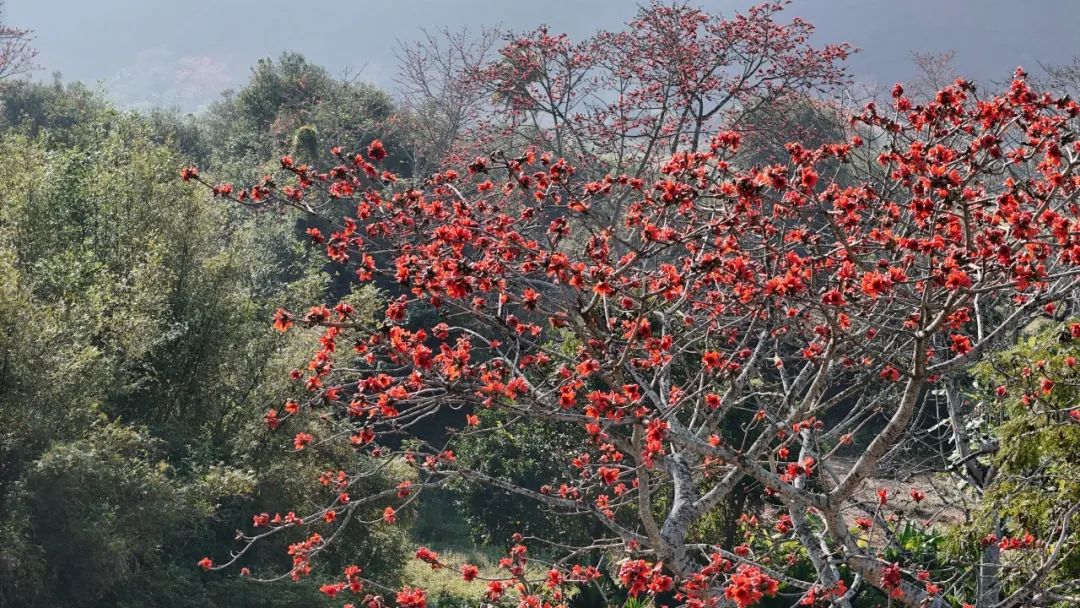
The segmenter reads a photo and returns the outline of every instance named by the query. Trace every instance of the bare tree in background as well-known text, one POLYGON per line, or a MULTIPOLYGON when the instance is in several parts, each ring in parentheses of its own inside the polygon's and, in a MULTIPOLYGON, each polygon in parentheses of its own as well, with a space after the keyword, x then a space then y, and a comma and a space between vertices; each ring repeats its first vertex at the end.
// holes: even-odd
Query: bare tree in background
POLYGON ((930 53, 912 52, 912 61, 918 69, 917 75, 908 86, 909 97, 918 102, 932 100, 938 91, 954 82, 957 76, 954 64, 955 52, 951 50, 939 53, 930 53))
POLYGON ((1059 65, 1051 65, 1039 64, 1047 74, 1047 86, 1064 91, 1074 96, 1080 93, 1080 55, 1074 57, 1070 63, 1059 65))
POLYGON ((9 26, 5 23, 4 14, 4 3, 0 0, 0 82, 11 77, 27 73, 36 68, 34 61, 38 52, 31 45, 32 37, 30 31, 9 26))
POLYGON ((437 165, 451 153, 465 128, 475 120, 487 93, 472 76, 491 58, 501 37, 499 30, 492 28, 483 28, 476 32, 465 29, 455 32, 445 28, 437 31, 423 31, 424 39, 413 43, 402 43, 397 54, 400 66, 397 82, 402 105, 409 115, 414 136, 411 141, 415 175, 422 175, 438 169, 437 165))

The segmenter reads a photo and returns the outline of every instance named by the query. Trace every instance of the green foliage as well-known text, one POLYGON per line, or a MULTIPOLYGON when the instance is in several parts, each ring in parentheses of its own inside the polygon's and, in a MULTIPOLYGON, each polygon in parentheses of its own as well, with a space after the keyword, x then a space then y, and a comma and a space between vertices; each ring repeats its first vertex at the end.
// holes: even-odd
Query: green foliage
POLYGON ((14 80, 6 83, 0 99, 0 129, 7 131, 13 128, 24 128, 32 135, 46 134, 55 141, 64 140, 76 134, 109 107, 100 97, 81 83, 63 83, 56 74, 51 83, 40 83, 24 80, 14 80))
POLYGON ((652 608, 653 604, 652 599, 641 595, 641 597, 630 597, 623 603, 623 608, 652 608))
POLYGON ((894 532, 895 541, 897 546, 889 546, 884 553, 884 559, 894 562, 907 562, 912 561, 926 565, 928 570, 937 573, 937 567, 941 566, 944 560, 938 559, 943 543, 943 537, 937 530, 914 525, 911 521, 906 521, 903 526, 894 532))
MULTIPOLYGON (((502 414, 483 410, 480 414, 482 427, 491 431, 475 435, 459 443, 456 452, 458 459, 469 467, 495 478, 507 480, 516 485, 537 490, 562 476, 566 456, 578 450, 584 441, 583 432, 570 432, 565 428, 533 420, 509 422, 502 414)), ((589 537, 591 531, 584 528, 585 522, 545 509, 536 501, 482 484, 464 483, 458 488, 456 500, 474 538, 483 543, 502 542, 516 533, 545 538, 559 538, 568 543, 580 542, 589 537)))
POLYGON ((239 90, 226 92, 221 100, 212 105, 203 120, 204 132, 212 150, 212 159, 220 175, 228 175, 236 179, 257 177, 249 168, 268 162, 276 163, 282 154, 295 154, 299 162, 325 166, 337 161, 329 153, 330 145, 342 145, 349 151, 360 150, 375 138, 384 139, 392 156, 382 163, 387 169, 407 173, 408 166, 402 153, 405 147, 400 138, 394 104, 386 93, 368 84, 332 78, 324 67, 310 63, 301 54, 285 52, 276 61, 262 58, 253 69, 249 83, 239 90))
MULTIPOLYGON (((1052 535, 1067 514, 1065 510, 1080 503, 1080 420, 1074 418, 1080 399, 1080 342, 1068 330, 1077 320, 1064 323, 1044 325, 1037 333, 1024 337, 1016 346, 997 354, 974 371, 980 393, 974 396, 985 409, 980 427, 974 430, 987 455, 980 457, 981 464, 995 470, 993 481, 986 490, 971 522, 953 531, 953 547, 974 553, 978 551, 979 540, 1001 527, 1001 534, 1017 537, 1030 533, 1043 542, 1053 543, 1052 535), (999 397, 996 387, 1004 387, 1006 394, 999 397)), ((1054 571, 1048 581, 1080 580, 1080 555, 1074 551, 1054 571)), ((1080 528, 1080 510, 1073 509, 1069 525, 1070 532, 1080 528)))
MULTIPOLYGON (((321 464, 287 458, 288 437, 266 431, 261 414, 284 399, 289 370, 308 356, 305 332, 281 336, 268 323, 275 308, 320 299, 328 284, 317 272, 320 257, 299 243, 278 218, 248 218, 180 183, 176 171, 206 143, 189 121, 164 112, 145 116, 118 112, 80 86, 18 84, 3 91, 0 180, 0 606, 267 606, 326 605, 318 591, 285 583, 266 586, 204 573, 193 565, 202 556, 229 545, 237 527, 254 513, 310 507, 321 464)), ((355 526, 324 559, 329 572, 353 561, 391 582, 405 559, 403 530, 390 527, 368 535, 355 526)), ((279 573, 289 568, 284 536, 247 563, 255 571, 279 573)), ((374 311, 373 294, 363 291, 352 296, 361 312, 374 311)))
POLYGON ((113 585, 124 578, 137 563, 156 559, 165 536, 172 528, 193 517, 205 517, 209 513, 197 513, 194 501, 183 500, 178 487, 169 481, 169 466, 158 458, 157 442, 134 429, 113 423, 92 425, 87 436, 78 440, 54 445, 35 461, 25 477, 31 531, 44 559, 50 564, 64 564, 65 568, 50 568, 49 589, 79 589, 88 597, 99 597, 113 585))
POLYGON ((296 130, 293 137, 292 152, 300 162, 314 162, 318 160, 320 155, 318 136, 318 132, 316 128, 310 125, 303 125, 296 130))

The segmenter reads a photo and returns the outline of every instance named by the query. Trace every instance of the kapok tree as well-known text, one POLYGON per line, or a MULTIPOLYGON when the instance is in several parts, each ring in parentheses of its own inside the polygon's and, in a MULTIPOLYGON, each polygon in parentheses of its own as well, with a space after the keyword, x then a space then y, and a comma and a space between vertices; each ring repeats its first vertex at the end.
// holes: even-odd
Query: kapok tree
MULTIPOLYGON (((843 62, 853 50, 848 44, 811 45, 812 25, 797 17, 784 23, 782 13, 789 1, 768 1, 726 18, 683 3, 665 3, 655 0, 640 9, 622 30, 602 31, 578 41, 542 26, 532 31, 508 35, 506 44, 494 53, 491 32, 481 32, 473 44, 451 34, 403 49, 400 82, 410 105, 426 107, 429 114, 448 117, 428 146, 447 151, 446 158, 469 158, 494 149, 519 152, 532 145, 566 159, 593 179, 606 171, 638 177, 651 172, 676 150, 701 151, 719 130, 739 128, 743 118, 764 107, 782 108, 801 104, 808 93, 834 89, 848 81, 843 62)), ((421 125, 434 119, 421 116, 421 125)))
MULTIPOLYGON (((600 578, 599 556, 632 595, 660 595, 667 604, 747 607, 777 593, 805 605, 851 606, 855 597, 879 593, 902 605, 1047 606, 1076 599, 1075 581, 1061 580, 1059 565, 1077 551, 1077 505, 1054 504, 1036 530, 1017 520, 1002 523, 1011 542, 995 556, 944 552, 908 540, 935 536, 935 523, 912 515, 931 488, 896 497, 872 479, 910 434, 929 425, 951 426, 964 451, 965 408, 932 408, 974 365, 1011 340, 1030 320, 1074 296, 1080 280, 1078 104, 1030 89, 1020 71, 1005 92, 984 98, 962 79, 917 107, 896 87, 891 103, 866 106, 848 140, 809 149, 791 142, 785 164, 739 168, 739 134, 720 131, 698 152, 676 151, 649 181, 621 173, 583 181, 565 159, 537 150, 513 157, 497 152, 409 184, 378 167, 386 152, 378 141, 361 151, 331 150, 341 163, 325 171, 282 159, 281 171, 246 189, 206 181, 193 166, 181 175, 212 187, 214 194, 254 209, 293 208, 307 214, 354 205, 331 234, 309 230, 333 263, 350 268, 359 284, 380 281, 396 286, 377 325, 361 322, 347 302, 319 304, 302 313, 278 310, 274 323, 282 332, 297 324, 323 330, 309 366, 296 373, 298 396, 265 414, 271 429, 296 429, 295 450, 344 441, 357 455, 323 478, 329 489, 325 508, 302 517, 258 515, 232 556, 206 568, 242 565, 245 553, 268 536, 302 534, 291 548, 293 578, 307 576, 342 525, 394 525, 396 512, 418 496, 463 479, 532 499, 540 508, 596 522, 608 532, 580 547, 558 538, 515 537, 498 577, 485 580, 490 604, 566 605, 568 588, 600 578), (524 432, 536 421, 582 430, 588 438, 578 453, 566 454, 563 475, 537 487, 522 487, 460 464, 453 450, 462 437, 492 432, 474 414, 484 408, 503 412, 501 429, 524 432), (769 507, 743 517, 737 546, 694 537, 694 528, 734 491, 750 486, 769 507), (355 496, 352 485, 404 462, 413 474, 380 492, 355 496), (405 440, 447 408, 467 413, 441 440, 405 440), (602 210, 615 196, 628 202, 617 224, 602 210), (420 326, 411 320, 422 310, 434 310, 441 321, 420 326)), ((423 607, 423 589, 387 590, 354 567, 323 591, 380 606, 423 607)), ((449 563, 422 546, 417 558, 477 580, 476 566, 449 563)), ((1039 390, 1049 396, 1077 378, 1064 372, 1039 390)))

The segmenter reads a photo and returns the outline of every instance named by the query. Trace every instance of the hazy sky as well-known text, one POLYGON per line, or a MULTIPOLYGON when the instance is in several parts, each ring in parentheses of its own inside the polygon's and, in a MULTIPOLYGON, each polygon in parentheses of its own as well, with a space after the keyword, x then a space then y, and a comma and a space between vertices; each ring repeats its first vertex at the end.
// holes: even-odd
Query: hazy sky
MULTIPOLYGON (((638 3, 631 0, 536 0, 527 2, 502 0, 183 0, 6 0, 6 24, 34 29, 44 79, 57 70, 68 80, 103 83, 117 101, 135 107, 164 103, 193 111, 217 96, 221 90, 244 83, 255 60, 289 50, 298 51, 337 74, 346 69, 361 70, 364 78, 382 86, 392 86, 397 41, 415 39, 420 29, 485 24, 524 30, 543 23, 579 39, 600 28, 616 28, 632 15, 638 3)), ((955 51, 959 73, 978 80, 1003 79, 1019 64, 1035 72, 1039 63, 1064 63, 1080 53, 1080 0, 796 0, 784 14, 803 17, 817 26, 817 42, 850 42, 863 50, 849 61, 852 73, 862 81, 885 84, 912 77, 911 51, 934 52, 955 51)), ((754 3, 740 0, 701 0, 695 3, 725 15, 754 3)))

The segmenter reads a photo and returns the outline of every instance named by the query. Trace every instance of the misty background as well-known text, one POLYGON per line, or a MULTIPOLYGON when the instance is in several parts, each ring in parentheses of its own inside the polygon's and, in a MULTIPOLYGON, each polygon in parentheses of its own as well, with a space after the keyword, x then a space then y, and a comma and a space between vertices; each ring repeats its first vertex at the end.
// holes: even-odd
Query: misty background
MULTIPOLYGON (((339 76, 347 72, 381 87, 392 87, 398 43, 419 38, 421 30, 499 25, 514 30, 531 29, 543 23, 578 40, 601 28, 617 28, 634 14, 638 3, 628 0, 548 0, 541 2, 474 0, 352 0, 292 2, 277 0, 97 0, 7 0, 4 23, 34 30, 41 69, 33 77, 48 80, 57 72, 65 79, 100 85, 110 98, 125 107, 174 106, 186 111, 199 111, 226 89, 241 86, 259 57, 277 57, 283 50, 297 51, 339 76)), ((913 78, 918 72, 912 61, 912 50, 933 54, 954 51, 957 74, 982 82, 1006 80, 1018 64, 1038 75, 1040 64, 1067 64, 1079 51, 1077 25, 1080 19, 1080 2, 1070 0, 795 0, 780 20, 801 16, 817 27, 814 43, 848 42, 861 49, 847 64, 858 83, 883 86, 913 78)), ((756 3, 743 0, 703 0, 693 3, 726 16, 756 3)))

